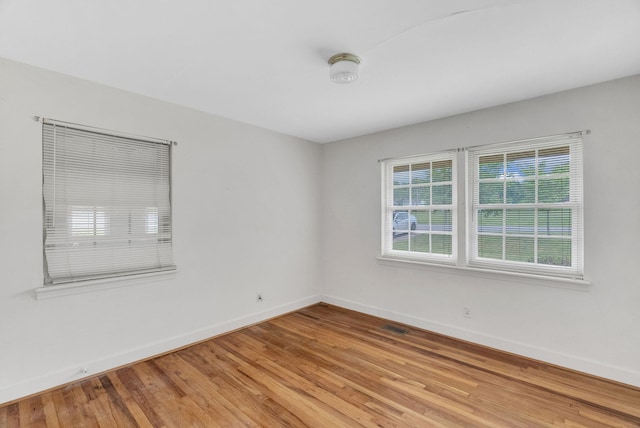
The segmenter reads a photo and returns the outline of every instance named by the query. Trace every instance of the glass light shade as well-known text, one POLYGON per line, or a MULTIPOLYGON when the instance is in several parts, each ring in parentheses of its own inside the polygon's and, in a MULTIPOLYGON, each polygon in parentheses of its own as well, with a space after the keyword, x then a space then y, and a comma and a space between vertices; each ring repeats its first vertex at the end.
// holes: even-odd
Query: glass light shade
POLYGON ((336 54, 329 60, 330 68, 330 78, 333 82, 343 84, 352 82, 358 79, 359 75, 359 64, 360 60, 357 56, 350 54, 336 54))

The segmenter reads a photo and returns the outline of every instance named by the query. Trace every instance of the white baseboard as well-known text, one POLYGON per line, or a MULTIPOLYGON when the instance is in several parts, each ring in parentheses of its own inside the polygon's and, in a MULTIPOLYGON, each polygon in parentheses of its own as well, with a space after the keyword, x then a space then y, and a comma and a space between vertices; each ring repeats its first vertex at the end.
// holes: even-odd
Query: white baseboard
POLYGON ((0 386, 0 404, 16 400, 20 398, 96 375, 100 373, 143 360, 213 337, 245 327, 322 301, 322 297, 318 295, 270 308, 264 311, 255 313, 177 336, 150 343, 96 360, 88 362, 81 367, 77 365, 39 376, 14 384, 6 386, 0 386))
POLYGON ((399 313, 381 308, 370 306, 339 298, 328 296, 323 296, 322 301, 326 303, 413 326, 445 335, 538 360, 612 380, 635 386, 640 387, 640 372, 607 364, 530 345, 450 325, 399 313))

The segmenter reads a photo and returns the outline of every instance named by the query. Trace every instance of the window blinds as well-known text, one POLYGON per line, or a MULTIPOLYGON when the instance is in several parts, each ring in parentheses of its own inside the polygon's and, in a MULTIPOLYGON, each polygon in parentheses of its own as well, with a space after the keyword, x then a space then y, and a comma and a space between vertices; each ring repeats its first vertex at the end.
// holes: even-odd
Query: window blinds
POLYGON ((167 141, 151 140, 114 134, 104 131, 48 120, 43 120, 44 285, 51 285, 164 271, 175 270, 172 252, 171 183, 171 143, 167 141))
POLYGON ((471 266, 581 278, 583 273, 583 200, 582 145, 581 132, 511 143, 477 147, 469 150, 469 174, 472 184, 470 246, 469 262, 471 266))

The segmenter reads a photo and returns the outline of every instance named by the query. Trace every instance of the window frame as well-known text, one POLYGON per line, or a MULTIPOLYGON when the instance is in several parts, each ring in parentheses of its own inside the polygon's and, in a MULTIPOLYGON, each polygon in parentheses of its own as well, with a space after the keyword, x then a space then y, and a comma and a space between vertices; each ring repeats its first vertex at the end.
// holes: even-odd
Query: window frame
MULTIPOLYGON (((407 267, 416 266, 451 268, 482 276, 493 275, 508 275, 536 281, 546 285, 553 285, 571 288, 591 284, 584 272, 584 223, 583 136, 591 132, 587 130, 557 135, 469 147, 459 148, 427 154, 384 159, 379 161, 381 165, 381 251, 377 259, 385 263, 398 263, 407 267), (473 156, 491 151, 505 151, 516 152, 528 147, 547 147, 570 146, 570 169, 569 173, 570 201, 564 203, 564 208, 571 208, 571 256, 572 266, 568 267, 539 264, 519 263, 509 263, 481 260, 474 256, 473 251, 477 251, 477 228, 474 201, 474 185, 473 156), (453 188, 453 254, 450 258, 428 257, 420 257, 406 251, 389 251, 390 245, 389 231, 393 231, 389 216, 389 198, 393 196, 389 189, 389 183, 393 183, 392 177, 393 165, 416 163, 420 160, 444 155, 452 156, 453 161, 453 181, 458 183, 453 188)), ((549 204, 546 208, 554 208, 553 204, 549 204)))
MULTIPOLYGON (((547 276, 584 279, 584 211, 582 142, 581 133, 572 133, 557 136, 545 137, 468 148, 465 154, 467 181, 467 210, 465 214, 467 221, 467 266, 477 268, 547 276), (535 211, 533 232, 530 236, 534 241, 534 263, 485 258, 478 256, 479 236, 483 234, 478 232, 479 211, 483 209, 488 210, 504 210, 503 222, 507 221, 507 210, 531 209, 535 211), (505 188, 509 182, 521 181, 535 181, 535 201, 530 203, 501 203, 481 204, 479 200, 479 187, 481 182, 505 182, 505 188), (540 239, 560 239, 571 240, 571 266, 560 266, 538 262, 538 243, 540 239), (571 233, 569 238, 565 235, 560 237, 550 234, 546 235, 539 233, 538 214, 541 210, 571 210, 571 233), (539 152, 569 146, 569 169, 566 173, 540 174, 539 152), (523 177, 509 177, 506 164, 508 154, 520 153, 526 151, 535 151, 535 175, 523 177), (554 178, 567 178, 569 182, 569 200, 561 202, 539 202, 540 181, 549 180, 554 178), (505 175, 499 179, 483 179, 479 177, 479 160, 482 156, 505 155, 505 175)), ((505 223, 502 233, 505 240, 510 236, 505 223)), ((502 247, 506 251, 506 240, 502 247)))
POLYGON ((381 160, 382 190, 382 212, 381 257, 430 263, 454 265, 457 259, 458 247, 458 208, 457 204, 458 180, 457 157, 455 151, 446 151, 431 154, 381 160), (434 211, 442 211, 451 210, 451 230, 447 232, 445 224, 440 232, 434 234, 430 223, 426 232, 407 230, 407 235, 417 234, 429 235, 429 252, 423 252, 393 249, 393 242, 395 235, 393 224, 394 215, 399 211, 407 211, 407 215, 412 212, 429 212, 429 218, 432 219, 434 211), (412 181, 398 187, 409 189, 410 200, 413 196, 411 190, 420 187, 430 187, 429 204, 394 205, 394 187, 393 172, 395 167, 402 166, 417 165, 427 163, 431 163, 451 161, 451 180, 433 182, 430 177, 428 182, 415 185, 412 181), (433 204, 433 186, 445 186, 451 184, 451 204, 433 204), (451 254, 433 252, 433 235, 451 235, 451 254))

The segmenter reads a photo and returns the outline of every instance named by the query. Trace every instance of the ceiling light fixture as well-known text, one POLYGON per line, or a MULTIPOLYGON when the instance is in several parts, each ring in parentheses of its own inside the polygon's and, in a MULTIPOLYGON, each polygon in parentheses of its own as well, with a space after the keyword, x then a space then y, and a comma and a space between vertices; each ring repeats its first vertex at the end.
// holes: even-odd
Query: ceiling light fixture
POLYGON ((330 68, 330 77, 331 81, 341 84, 350 83, 358 79, 359 75, 359 70, 360 58, 354 54, 346 53, 340 53, 331 57, 328 61, 330 68))

